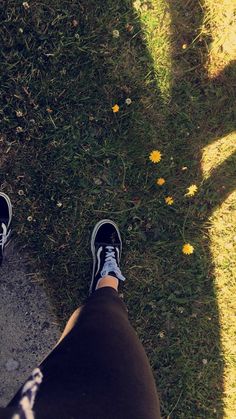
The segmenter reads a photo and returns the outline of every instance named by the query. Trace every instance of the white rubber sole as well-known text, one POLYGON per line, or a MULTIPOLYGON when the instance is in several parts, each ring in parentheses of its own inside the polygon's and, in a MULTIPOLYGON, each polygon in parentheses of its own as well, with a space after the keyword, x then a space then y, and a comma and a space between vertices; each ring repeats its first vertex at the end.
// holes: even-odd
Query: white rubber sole
POLYGON ((92 233, 91 240, 91 250, 93 258, 93 267, 92 278, 89 290, 89 292, 90 294, 93 286, 93 282, 95 270, 96 260, 95 250, 95 246, 94 244, 96 235, 98 230, 102 225, 107 223, 112 224, 115 228, 117 232, 118 236, 120 240, 121 245, 120 252, 120 256, 121 258, 122 248, 122 241, 120 233, 118 227, 116 223, 109 219, 102 219, 104 220, 100 220, 95 226, 92 233))
POLYGON ((9 221, 7 227, 7 228, 9 227, 12 220, 12 206, 11 201, 8 195, 3 192, 0 192, 0 196, 2 196, 6 201, 8 206, 9 212, 9 221))

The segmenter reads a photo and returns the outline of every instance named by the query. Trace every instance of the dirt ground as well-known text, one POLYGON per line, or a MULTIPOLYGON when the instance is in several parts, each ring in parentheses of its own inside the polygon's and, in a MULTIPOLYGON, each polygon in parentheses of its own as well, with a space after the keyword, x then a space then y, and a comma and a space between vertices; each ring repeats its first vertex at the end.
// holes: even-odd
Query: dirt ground
POLYGON ((0 406, 4 407, 27 378, 31 372, 43 359, 49 352, 57 341, 60 334, 58 325, 52 310, 47 296, 42 286, 35 282, 34 274, 29 271, 27 267, 27 257, 23 255, 10 244, 9 248, 7 249, 5 261, 0 269, 0 372, 1 379, 0 394, 0 406))

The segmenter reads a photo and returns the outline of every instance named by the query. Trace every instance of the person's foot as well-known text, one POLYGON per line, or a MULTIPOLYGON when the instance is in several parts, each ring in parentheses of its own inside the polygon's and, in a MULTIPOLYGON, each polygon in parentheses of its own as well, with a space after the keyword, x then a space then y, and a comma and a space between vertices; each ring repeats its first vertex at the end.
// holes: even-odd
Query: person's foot
POLYGON ((5 193, 1 192, 0 193, 0 266, 1 266, 3 259, 4 249, 9 239, 10 234, 11 232, 10 228, 12 217, 12 205, 10 199, 5 193))
POLYGON ((120 281, 124 281, 125 279, 120 270, 119 266, 122 249, 122 242, 119 230, 117 226, 113 221, 106 219, 100 221, 96 224, 92 233, 91 242, 91 249, 93 257, 93 267, 92 280, 90 286, 90 294, 94 292, 96 289, 99 279, 103 278, 108 275, 112 276, 116 278, 120 281))

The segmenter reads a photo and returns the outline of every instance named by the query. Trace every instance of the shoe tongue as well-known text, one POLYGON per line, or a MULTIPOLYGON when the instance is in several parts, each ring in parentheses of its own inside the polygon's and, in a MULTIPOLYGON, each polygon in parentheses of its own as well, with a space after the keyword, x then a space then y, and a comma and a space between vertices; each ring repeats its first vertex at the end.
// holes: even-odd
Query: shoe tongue
POLYGON ((119 243, 114 243, 106 242, 102 242, 98 244, 100 245, 99 246, 109 247, 107 246, 112 247, 114 248, 119 246, 119 243))

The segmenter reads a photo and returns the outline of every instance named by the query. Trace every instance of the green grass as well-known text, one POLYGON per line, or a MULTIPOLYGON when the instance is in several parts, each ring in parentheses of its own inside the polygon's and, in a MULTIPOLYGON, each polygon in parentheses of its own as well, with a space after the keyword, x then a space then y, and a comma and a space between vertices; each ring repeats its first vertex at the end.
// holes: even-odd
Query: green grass
POLYGON ((124 242, 123 270, 127 278, 125 297, 131 320, 144 344, 152 365, 160 395, 163 418, 224 418, 224 357, 221 338, 219 309, 217 299, 218 291, 210 238, 213 213, 235 188, 235 154, 230 154, 205 177, 202 168, 202 149, 235 130, 235 65, 231 63, 214 79, 210 79, 206 70, 212 38, 209 16, 198 2, 174 0, 169 3, 164 1, 135 2, 135 8, 130 1, 71 1, 31 2, 29 10, 25 10, 21 2, 10 0, 6 6, 1 6, 1 29, 3 40, 0 65, 1 75, 1 151, 0 164, 2 189, 9 194, 14 204, 15 228, 19 242, 32 256, 32 267, 44 278, 62 327, 68 316, 86 298, 91 271, 91 259, 89 251, 90 232, 100 218, 111 217, 119 224, 124 242), (147 157, 154 148, 164 153, 161 162, 155 166, 147 157), (193 198, 184 197, 187 187, 197 183, 200 192, 193 198), (192 256, 184 256, 181 251, 184 242, 190 242, 196 249, 192 256), (163 200, 168 194, 174 197, 174 206, 167 206, 163 200), (167 183, 161 188, 155 184, 156 177, 164 177, 167 183), (115 115, 110 108, 117 102, 121 110, 115 115), (119 39, 112 36, 113 29, 119 30, 119 39), (133 99, 130 107, 124 103, 127 97, 133 99), (16 116, 20 110, 24 116, 16 116))

